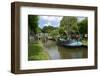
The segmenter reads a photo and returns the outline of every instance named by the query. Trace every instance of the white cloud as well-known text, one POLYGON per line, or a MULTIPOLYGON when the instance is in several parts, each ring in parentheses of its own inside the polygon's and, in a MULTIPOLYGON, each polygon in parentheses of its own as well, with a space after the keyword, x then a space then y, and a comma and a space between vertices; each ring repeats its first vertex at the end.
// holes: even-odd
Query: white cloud
POLYGON ((41 21, 42 20, 46 20, 42 22, 44 23, 40 22, 43 24, 40 26, 45 27, 43 26, 47 26, 51 25, 49 26, 59 27, 60 23, 60 21, 61 21, 63 17, 59 16, 40 16, 41 21))
POLYGON ((42 19, 49 21, 59 21, 63 18, 61 17, 59 17, 51 16, 41 16, 41 20, 42 19))
POLYGON ((45 23, 44 26, 47 26, 52 25, 49 21, 46 25, 45 23))
POLYGON ((85 19, 87 17, 79 17, 77 18, 79 22, 85 19))
POLYGON ((43 19, 47 20, 48 18, 48 16, 40 16, 41 19, 43 19))
POLYGON ((43 25, 44 26, 50 26, 59 27, 60 23, 59 23, 56 25, 54 25, 49 22, 48 23, 43 25))
POLYGON ((61 21, 63 17, 57 17, 57 21, 61 21))

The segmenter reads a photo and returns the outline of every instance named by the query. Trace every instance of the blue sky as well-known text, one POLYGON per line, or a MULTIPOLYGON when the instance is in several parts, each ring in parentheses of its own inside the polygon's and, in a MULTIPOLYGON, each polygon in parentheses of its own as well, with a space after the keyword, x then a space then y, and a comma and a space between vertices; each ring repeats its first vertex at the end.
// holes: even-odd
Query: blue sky
POLYGON ((49 26, 50 25, 51 26, 58 27, 62 18, 63 17, 57 16, 39 16, 39 27, 42 28, 45 26, 49 26))
MULTIPOLYGON (((50 26, 59 27, 60 23, 61 19, 62 21, 63 16, 39 16, 39 27, 42 28, 45 26, 49 26, 50 24, 50 26)), ((78 17, 79 22, 80 21, 84 19, 86 17, 78 17)))

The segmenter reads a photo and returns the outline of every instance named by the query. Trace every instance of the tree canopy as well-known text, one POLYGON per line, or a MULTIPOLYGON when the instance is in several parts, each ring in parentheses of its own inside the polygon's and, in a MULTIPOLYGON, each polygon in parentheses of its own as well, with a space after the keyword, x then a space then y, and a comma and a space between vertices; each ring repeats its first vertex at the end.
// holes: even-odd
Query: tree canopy
POLYGON ((52 31, 56 29, 57 28, 52 26, 48 25, 50 26, 44 26, 42 30, 42 32, 46 33, 50 33, 52 31))
POLYGON ((69 16, 64 16, 60 23, 60 27, 63 27, 63 30, 67 31, 65 32, 77 31, 77 17, 69 16))
POLYGON ((81 34, 88 34, 88 21, 86 17, 85 19, 78 23, 79 31, 81 34))
POLYGON ((29 24, 29 29, 35 33, 35 35, 38 31, 38 19, 39 19, 37 15, 29 15, 28 18, 28 23, 29 21, 28 26, 29 24))

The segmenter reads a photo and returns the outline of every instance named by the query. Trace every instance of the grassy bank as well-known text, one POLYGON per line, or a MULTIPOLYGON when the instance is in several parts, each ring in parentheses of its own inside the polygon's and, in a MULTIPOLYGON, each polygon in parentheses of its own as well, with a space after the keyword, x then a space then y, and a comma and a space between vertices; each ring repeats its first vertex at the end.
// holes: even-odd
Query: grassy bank
POLYGON ((48 60, 49 59, 48 54, 44 51, 43 46, 43 44, 42 43, 38 41, 38 42, 33 43, 29 43, 28 48, 28 60, 48 60))

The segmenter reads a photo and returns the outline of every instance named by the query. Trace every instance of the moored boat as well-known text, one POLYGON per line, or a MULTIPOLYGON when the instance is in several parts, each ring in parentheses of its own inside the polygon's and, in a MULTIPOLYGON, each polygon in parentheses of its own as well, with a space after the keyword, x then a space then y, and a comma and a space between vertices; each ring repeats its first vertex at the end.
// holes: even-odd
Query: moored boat
POLYGON ((84 45, 83 45, 81 41, 77 40, 72 39, 74 40, 68 40, 60 39, 62 40, 58 40, 57 43, 58 45, 66 47, 75 47, 73 48, 77 47, 75 48, 80 47, 88 47, 84 45))

